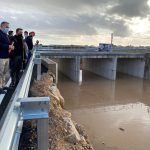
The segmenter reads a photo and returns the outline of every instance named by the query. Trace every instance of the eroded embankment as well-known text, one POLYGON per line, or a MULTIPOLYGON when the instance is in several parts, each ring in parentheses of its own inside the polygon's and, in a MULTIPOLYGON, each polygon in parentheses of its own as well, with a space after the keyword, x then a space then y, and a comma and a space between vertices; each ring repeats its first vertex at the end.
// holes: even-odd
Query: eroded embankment
POLYGON ((64 99, 61 95, 57 87, 54 83, 54 76, 49 70, 48 72, 43 74, 41 80, 39 81, 34 81, 31 87, 31 92, 32 96, 41 97, 45 96, 49 96, 51 100, 50 101, 49 123, 49 150, 91 150, 93 149, 89 141, 87 133, 85 131, 82 126, 71 120, 71 113, 62 108, 64 108, 64 99))

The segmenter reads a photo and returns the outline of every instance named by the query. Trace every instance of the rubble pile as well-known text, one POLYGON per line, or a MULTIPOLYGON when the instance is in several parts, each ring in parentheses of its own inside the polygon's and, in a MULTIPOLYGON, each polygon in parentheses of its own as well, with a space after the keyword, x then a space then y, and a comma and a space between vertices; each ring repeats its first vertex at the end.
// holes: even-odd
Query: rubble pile
POLYGON ((75 122, 71 120, 71 113, 65 110, 64 107, 64 99, 61 95, 57 87, 54 83, 55 78, 53 74, 49 71, 48 72, 43 74, 41 80, 39 81, 34 81, 31 87, 31 95, 34 96, 38 97, 49 96, 50 98, 50 103, 49 122, 49 150, 93 150, 93 149, 89 141, 88 136, 85 131, 83 127, 75 122))

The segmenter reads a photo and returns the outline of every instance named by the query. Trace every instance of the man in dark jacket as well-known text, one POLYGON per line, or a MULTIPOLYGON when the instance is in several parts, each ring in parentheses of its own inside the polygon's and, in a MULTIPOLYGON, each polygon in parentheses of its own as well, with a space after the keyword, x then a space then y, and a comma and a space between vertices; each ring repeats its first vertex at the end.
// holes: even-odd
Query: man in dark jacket
POLYGON ((9 40, 12 41, 14 34, 12 30, 11 29, 8 33, 9 40))
MULTIPOLYGON (((9 64, 8 66, 9 62, 9 55, 14 49, 13 43, 11 44, 7 34, 8 34, 9 28, 9 23, 7 22, 2 22, 0 25, 0 87, 4 86, 5 82, 6 84, 6 79, 7 79, 9 75, 8 76, 9 68, 9 64)), ((0 88, 0 94, 4 93, 5 92, 1 89, 3 88, 0 88)))
POLYGON ((20 74, 22 69, 23 71, 23 64, 26 60, 26 57, 24 45, 23 37, 22 33, 23 35, 23 30, 21 28, 17 28, 19 29, 16 29, 16 34, 13 38, 12 42, 14 42, 14 48, 15 46, 13 53, 11 53, 10 60, 10 73, 12 81, 12 86, 16 86, 18 83, 20 79, 20 74))
POLYGON ((28 48, 28 61, 32 55, 33 45, 33 38, 35 35, 35 33, 34 32, 30 32, 28 38, 27 36, 26 41, 28 48))

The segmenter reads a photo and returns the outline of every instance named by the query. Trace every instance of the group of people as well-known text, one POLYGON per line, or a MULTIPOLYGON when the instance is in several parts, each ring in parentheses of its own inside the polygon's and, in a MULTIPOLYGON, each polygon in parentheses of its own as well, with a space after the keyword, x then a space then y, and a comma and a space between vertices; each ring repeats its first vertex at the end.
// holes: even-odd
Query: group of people
POLYGON ((2 22, 0 25, 0 79, 1 81, 0 94, 5 93, 3 86, 4 86, 5 82, 8 77, 10 75, 11 79, 11 87, 16 87, 20 79, 21 73, 24 70, 32 55, 33 45, 33 38, 35 35, 35 33, 33 32, 28 33, 27 31, 24 31, 24 33, 22 28, 18 28, 17 27, 15 35, 13 31, 10 31, 8 22, 2 22), (8 69, 9 71, 9 75, 8 74, 8 69))

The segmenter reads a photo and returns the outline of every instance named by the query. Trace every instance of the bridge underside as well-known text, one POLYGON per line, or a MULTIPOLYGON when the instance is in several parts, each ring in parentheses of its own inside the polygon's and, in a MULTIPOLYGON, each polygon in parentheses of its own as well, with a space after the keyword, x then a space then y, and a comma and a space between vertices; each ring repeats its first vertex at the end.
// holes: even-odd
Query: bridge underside
POLYGON ((106 58, 102 59, 83 59, 82 64, 84 70, 87 70, 101 76, 111 80, 115 80, 116 78, 116 73, 117 59, 115 58, 106 58))
POLYGON ((59 67, 58 67, 61 72, 67 76, 72 80, 78 83, 82 83, 82 70, 86 70, 103 77, 110 80, 116 80, 117 76, 118 71, 119 72, 130 75, 136 77, 140 78, 144 78, 145 63, 145 59, 143 58, 116 58, 118 57, 110 58, 85 58, 77 57, 75 58, 61 58, 57 59, 57 61, 59 65, 59 67))
POLYGON ((122 73, 130 75, 136 77, 140 78, 144 78, 144 72, 145 64, 145 60, 143 59, 136 58, 132 59, 128 59, 124 58, 126 59, 118 59, 117 71, 122 73))

